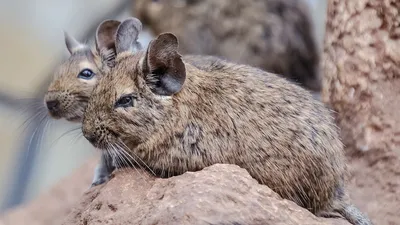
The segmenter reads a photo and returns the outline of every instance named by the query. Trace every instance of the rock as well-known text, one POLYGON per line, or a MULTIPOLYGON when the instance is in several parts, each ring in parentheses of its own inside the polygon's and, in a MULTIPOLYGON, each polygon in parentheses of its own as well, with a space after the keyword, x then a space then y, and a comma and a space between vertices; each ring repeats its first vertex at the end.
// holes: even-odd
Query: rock
POLYGON ((190 172, 167 179, 155 178, 143 171, 136 169, 128 169, 116 171, 115 176, 107 184, 93 188, 85 194, 81 202, 65 220, 64 225, 81 224, 86 225, 101 224, 111 224, 116 225, 133 224, 154 225, 158 224, 167 225, 187 224, 194 225, 210 224, 221 225, 237 225, 241 224, 252 225, 298 225, 305 224, 310 225, 319 224, 342 225, 350 224, 341 219, 328 219, 318 218, 308 211, 298 206, 293 202, 281 198, 267 186, 261 185, 248 174, 246 170, 234 165, 217 164, 196 172, 190 172))
POLYGON ((400 79, 400 31, 399 24, 400 0, 377 1, 373 0, 354 1, 342 0, 329 0, 328 5, 328 11, 323 60, 324 76, 322 98, 335 112, 337 123, 341 130, 351 174, 348 190, 355 205, 368 215, 375 224, 386 225, 400 224, 400 118, 398 113, 400 109, 399 93, 400 79))
POLYGON ((0 225, 26 225, 28 220, 30 225, 54 225, 61 224, 65 217, 70 213, 72 208, 80 201, 81 197, 90 186, 92 180, 94 168, 99 160, 98 155, 88 160, 85 164, 74 171, 68 176, 62 179, 54 186, 52 188, 30 202, 16 208, 8 211, 0 217, 0 225))

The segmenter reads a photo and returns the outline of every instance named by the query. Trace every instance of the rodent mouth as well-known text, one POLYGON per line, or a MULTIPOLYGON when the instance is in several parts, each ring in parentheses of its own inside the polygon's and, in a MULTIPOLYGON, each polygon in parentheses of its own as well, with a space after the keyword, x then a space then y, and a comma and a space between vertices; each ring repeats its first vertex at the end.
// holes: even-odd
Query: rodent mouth
POLYGON ((78 112, 68 113, 67 112, 64 116, 64 118, 67 120, 71 122, 82 122, 83 116, 83 112, 82 114, 79 110, 78 112))
POLYGON ((82 120, 82 116, 80 115, 76 115, 69 117, 65 117, 66 120, 72 122, 81 122, 82 120))
POLYGON ((114 137, 110 137, 100 136, 95 132, 88 132, 88 133, 83 130, 83 134, 86 139, 97 149, 102 151, 106 151, 113 150, 118 146, 120 146, 115 143, 116 142, 114 137))
POLYGON ((88 97, 79 93, 69 93, 65 94, 64 92, 49 91, 46 95, 44 99, 44 103, 46 106, 49 115, 54 119, 65 119, 71 122, 81 122, 83 117, 83 113, 85 108, 87 104, 88 97))
POLYGON ((84 110, 85 107, 78 103, 79 102, 74 102, 74 104, 70 105, 62 111, 62 117, 71 122, 82 122, 83 118, 83 114, 84 110))
POLYGON ((100 122, 100 123, 96 124, 96 122, 88 120, 83 120, 82 123, 82 131, 83 135, 96 149, 106 151, 110 151, 112 152, 116 150, 121 148, 125 148, 125 145, 119 137, 118 133, 117 133, 100 122))
POLYGON ((107 145, 108 146, 106 143, 96 142, 91 142, 92 145, 97 149, 101 151, 107 151, 108 149, 107 145))
POLYGON ((70 122, 81 122, 82 120, 82 115, 76 114, 77 113, 71 114, 65 113, 58 111, 59 112, 54 112, 48 111, 48 114, 52 117, 50 118, 58 120, 60 119, 64 119, 70 122))
POLYGON ((58 120, 63 118, 62 114, 59 112, 54 112, 48 111, 48 116, 49 114, 51 118, 54 119, 58 120))
POLYGON ((91 144, 97 149, 101 151, 113 152, 121 148, 120 145, 117 145, 111 141, 104 141, 103 139, 99 140, 93 140, 91 141, 88 139, 91 144))

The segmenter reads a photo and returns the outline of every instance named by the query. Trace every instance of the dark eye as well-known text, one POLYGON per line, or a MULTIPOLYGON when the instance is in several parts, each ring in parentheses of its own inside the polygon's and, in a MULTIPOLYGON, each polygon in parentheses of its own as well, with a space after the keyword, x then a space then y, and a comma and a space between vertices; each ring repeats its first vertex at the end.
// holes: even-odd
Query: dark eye
POLYGON ((83 70, 78 74, 78 78, 84 79, 88 80, 93 78, 95 74, 94 72, 89 69, 85 69, 83 70))
POLYGON ((121 97, 120 97, 116 103, 115 105, 116 109, 118 107, 128 108, 126 107, 133 107, 134 105, 134 101, 135 97, 132 95, 126 95, 121 97))

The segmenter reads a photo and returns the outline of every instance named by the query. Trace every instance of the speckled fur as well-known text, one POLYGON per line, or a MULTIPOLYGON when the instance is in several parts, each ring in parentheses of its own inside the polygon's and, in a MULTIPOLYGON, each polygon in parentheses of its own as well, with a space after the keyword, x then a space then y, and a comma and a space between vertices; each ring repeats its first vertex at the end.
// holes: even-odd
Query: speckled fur
POLYGON ((112 50, 104 50, 100 53, 93 47, 85 46, 78 51, 74 52, 66 61, 57 68, 53 80, 50 84, 47 92, 45 96, 45 101, 54 100, 59 100, 60 104, 60 111, 55 115, 49 114, 55 118, 64 118, 71 121, 81 122, 84 110, 93 89, 99 79, 102 75, 103 71, 113 65, 115 54, 112 50), (84 80, 77 78, 78 74, 84 69, 90 69, 96 74, 94 78, 90 80, 84 80))
MULTIPOLYGON (((56 100, 59 102, 57 110, 49 110, 49 114, 56 119, 64 118, 70 121, 77 122, 82 122, 83 113, 87 105, 90 96, 94 87, 98 81, 110 68, 114 67, 117 50, 115 45, 116 37, 116 32, 122 24, 126 25, 130 28, 136 28, 133 30, 126 30, 125 35, 129 35, 131 38, 135 37, 135 42, 131 42, 133 49, 141 49, 141 44, 136 41, 139 34, 142 28, 141 22, 135 18, 129 18, 122 22, 115 20, 103 20, 96 29, 95 44, 91 49, 88 45, 80 43, 67 33, 64 33, 66 46, 71 55, 67 61, 65 62, 56 70, 54 78, 49 87, 44 99, 46 105, 48 101, 56 100), (89 69, 95 73, 94 77, 88 80, 79 78, 78 74, 85 69, 89 69)), ((110 175, 115 168, 114 163, 107 154, 102 154, 101 159, 95 170, 93 181, 91 186, 95 186, 108 181, 110 175)))
POLYGON ((254 66, 270 72, 281 74, 286 77, 313 91, 320 91, 321 85, 319 68, 320 54, 318 50, 311 16, 307 4, 302 0, 201 0, 161 0, 157 1, 147 0, 135 0, 134 4, 133 13, 148 26, 153 33, 157 35, 163 32, 173 32, 180 41, 180 51, 184 54, 214 55, 223 57, 231 61, 254 66))
POLYGON ((115 144, 121 139, 129 148, 132 156, 139 157, 160 176, 165 177, 182 174, 187 171, 196 171, 216 163, 225 163, 236 164, 248 170, 251 175, 261 183, 267 185, 283 197, 291 200, 315 213, 333 209, 335 190, 342 184, 345 167, 343 149, 338 130, 334 123, 330 112, 320 103, 312 99, 310 93, 280 77, 249 66, 239 65, 216 59, 206 71, 199 69, 204 62, 197 66, 193 57, 185 63, 187 77, 181 91, 169 98, 155 95, 146 84, 148 75, 142 73, 145 52, 134 54, 122 54, 118 56, 115 68, 100 81, 94 90, 84 115, 83 130, 85 137, 91 137, 92 144, 103 149, 108 143, 115 144), (121 95, 132 92, 137 95, 136 107, 114 109, 115 102, 121 95))

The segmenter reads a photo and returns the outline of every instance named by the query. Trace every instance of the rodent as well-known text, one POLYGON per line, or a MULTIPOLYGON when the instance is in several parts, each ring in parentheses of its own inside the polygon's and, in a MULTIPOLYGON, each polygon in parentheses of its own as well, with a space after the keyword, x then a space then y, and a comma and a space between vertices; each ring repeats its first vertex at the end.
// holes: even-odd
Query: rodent
POLYGON ((191 56, 188 61, 178 53, 178 39, 171 33, 163 33, 151 41, 146 51, 131 51, 129 44, 132 38, 125 30, 137 26, 136 22, 127 20, 125 26, 118 27, 116 44, 118 48, 115 66, 99 81, 93 91, 84 115, 82 129, 83 134, 95 147, 120 159, 120 164, 125 160, 131 160, 150 170, 160 177, 169 177, 191 171, 197 171, 217 163, 235 164, 247 170, 253 178, 272 189, 283 197, 293 201, 317 215, 325 215, 330 212, 338 212, 353 224, 371 224, 367 217, 351 204, 345 202, 344 178, 346 173, 346 167, 342 143, 330 112, 321 102, 314 100, 309 92, 281 77, 250 66, 236 64, 213 57, 201 61, 201 56, 191 56), (210 62, 209 68, 204 69, 206 62, 210 62))
POLYGON ((67 120, 73 122, 81 122, 84 110, 93 88, 101 76, 104 69, 109 68, 114 61, 115 57, 114 36, 108 33, 114 33, 120 22, 115 20, 109 20, 101 22, 96 31, 95 46, 94 48, 79 42, 73 37, 64 31, 65 44, 71 56, 56 69, 53 79, 50 84, 44 98, 45 104, 51 117, 55 119, 65 118, 67 120), (102 45, 98 44, 100 38, 102 45), (109 64, 107 67, 102 64, 109 64))
POLYGON ((173 32, 180 41, 180 52, 184 54, 213 55, 225 58, 230 61, 261 68, 266 71, 282 75, 310 90, 316 92, 321 91, 320 60, 320 55, 314 31, 314 25, 310 16, 308 5, 302 0, 212 0, 135 0, 133 8, 133 14, 156 35, 165 32, 173 32))
MULTIPOLYGON (((85 109, 92 91, 94 87, 102 76, 105 70, 113 65, 115 58, 116 51, 115 42, 115 33, 121 22, 116 20, 105 20, 97 26, 95 37, 95 46, 91 47, 78 41, 66 32, 64 32, 65 43, 68 50, 71 55, 64 63, 59 66, 55 72, 54 77, 49 86, 44 98, 45 104, 50 116, 54 119, 59 119, 63 118, 74 123, 81 123, 84 110, 85 109)), ((95 171, 92 186, 102 183, 108 180, 108 176, 114 169, 112 162, 107 157, 107 155, 102 155, 100 162, 95 171)), ((141 48, 140 43, 136 40, 132 47, 141 48)))

